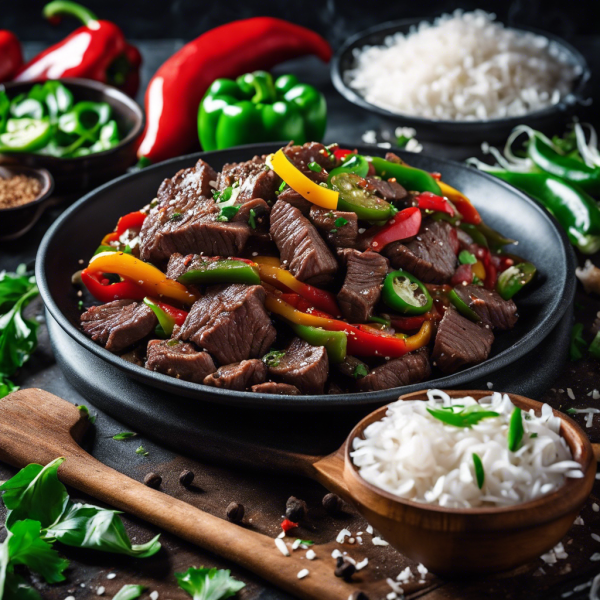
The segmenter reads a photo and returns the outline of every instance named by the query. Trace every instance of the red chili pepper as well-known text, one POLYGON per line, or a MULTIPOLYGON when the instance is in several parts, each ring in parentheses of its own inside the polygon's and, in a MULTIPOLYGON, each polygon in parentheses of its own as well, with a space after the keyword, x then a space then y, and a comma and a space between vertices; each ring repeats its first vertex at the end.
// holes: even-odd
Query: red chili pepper
POLYGON ((81 277, 82 281, 90 293, 98 300, 105 303, 123 299, 142 300, 148 295, 141 287, 130 281, 125 280, 117 283, 112 283, 99 272, 93 272, 88 269, 84 269, 81 273, 81 277))
POLYGON ((297 523, 295 523, 286 518, 281 524, 282 530, 286 533, 290 530, 298 527, 300 525, 297 523))
POLYGON ((486 274, 484 285, 487 289, 491 290, 495 290, 497 279, 497 270, 492 260, 491 254, 489 249, 485 249, 485 254, 483 264, 485 268, 486 274))
POLYGON ((430 192, 424 192, 415 197, 417 201, 420 209, 437 211, 445 213, 452 217, 455 215, 455 211, 448 201, 444 198, 430 192))
POLYGON ((176 325, 182 326, 185 320, 189 313, 185 311, 159 301, 156 301, 156 304, 169 316, 174 320, 176 325))
POLYGON ((15 81, 25 81, 55 79, 74 77, 91 79, 112 85, 126 91, 129 95, 134 96, 139 84, 139 68, 141 64, 141 56, 137 50, 126 42, 124 34, 118 26, 111 22, 97 19, 92 12, 78 4, 67 0, 56 0, 46 5, 43 12, 44 16, 52 22, 58 22, 63 15, 73 16, 85 23, 60 42, 46 49, 26 64, 19 72, 15 81))
POLYGON ((338 161, 342 161, 345 157, 354 152, 354 151, 347 149, 343 149, 339 148, 335 150, 334 150, 333 154, 338 161))
POLYGON ((147 216, 147 214, 140 211, 136 211, 127 214, 121 217, 118 222, 115 231, 108 234, 102 239, 102 244, 106 245, 111 242, 116 241, 129 229, 141 229, 142 226, 147 216))
POLYGON ((472 264, 461 264, 456 270, 451 280, 451 284, 454 286, 461 285, 470 285, 473 281, 472 264))
POLYGON ((437 172, 433 172, 429 174, 437 181, 440 181, 442 176, 441 173, 437 172))
POLYGON ((11 32, 7 30, 0 30, 0 82, 9 81, 14 77, 23 64, 22 52, 18 38, 11 32))
POLYGON ((399 212, 383 226, 373 238, 370 247, 371 249, 379 252, 389 243, 406 239, 417 235, 421 225, 422 218, 420 210, 416 207, 410 207, 399 212))
POLYGON ((419 329, 425 321, 437 321, 441 319, 441 316, 434 305, 432 310, 422 315, 407 317, 394 316, 390 318, 391 326, 397 331, 414 331, 419 329))
POLYGON ((197 119, 198 107, 208 87, 218 78, 232 78, 260 69, 266 70, 283 61, 307 54, 314 54, 326 62, 331 58, 331 49, 327 41, 314 32, 286 21, 269 17, 257 17, 231 22, 208 31, 183 47, 160 67, 148 85, 145 98, 147 122, 137 156, 156 162, 185 153, 197 144, 197 119))
POLYGON ((307 300, 298 294, 294 293, 281 293, 278 297, 302 312, 326 318, 334 319, 335 317, 329 313, 317 309, 307 300))

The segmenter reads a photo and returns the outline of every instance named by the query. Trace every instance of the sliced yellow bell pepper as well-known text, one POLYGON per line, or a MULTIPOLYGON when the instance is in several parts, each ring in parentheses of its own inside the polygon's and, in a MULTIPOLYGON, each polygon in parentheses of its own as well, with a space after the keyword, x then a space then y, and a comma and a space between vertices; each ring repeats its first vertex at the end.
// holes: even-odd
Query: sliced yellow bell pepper
POLYGON ((316 183, 310 179, 294 166, 280 148, 270 159, 270 164, 277 175, 296 192, 310 202, 323 208, 334 210, 337 208, 338 204, 339 193, 316 183))
POLYGON ((472 270, 473 274, 479 278, 482 282, 484 282, 486 278, 486 271, 484 266, 482 262, 478 260, 477 259, 477 263, 472 264, 472 270))
POLYGON ((464 194, 440 180, 438 184, 443 195, 453 203, 461 214, 465 222, 475 225, 479 224, 482 220, 477 210, 470 201, 464 194))
POLYGON ((137 284, 145 290, 148 296, 161 298, 163 297, 172 299, 187 305, 192 305, 198 298, 193 294, 182 284, 167 278, 165 274, 154 266, 139 259, 132 255, 121 252, 103 252, 92 257, 88 267, 90 271, 106 273, 114 273, 137 284))
POLYGON ((276 267, 280 267, 281 262, 279 257, 271 256, 258 256, 253 258, 254 262, 260 265, 266 265, 276 267))

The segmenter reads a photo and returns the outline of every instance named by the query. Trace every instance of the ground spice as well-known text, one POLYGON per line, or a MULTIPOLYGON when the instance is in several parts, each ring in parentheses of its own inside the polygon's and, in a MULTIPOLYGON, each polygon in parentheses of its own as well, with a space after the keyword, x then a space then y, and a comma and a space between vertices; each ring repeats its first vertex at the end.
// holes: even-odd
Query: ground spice
POLYGON ((0 209, 12 208, 26 204, 34 200, 38 197, 41 190, 41 185, 37 179, 20 174, 7 178, 0 178, 0 209))

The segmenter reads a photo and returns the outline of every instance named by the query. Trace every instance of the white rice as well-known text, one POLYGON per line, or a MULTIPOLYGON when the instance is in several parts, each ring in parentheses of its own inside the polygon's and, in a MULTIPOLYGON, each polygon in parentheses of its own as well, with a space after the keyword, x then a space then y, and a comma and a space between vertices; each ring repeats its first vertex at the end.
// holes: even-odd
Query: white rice
POLYGON ((495 15, 479 10, 465 13, 458 9, 451 15, 442 15, 431 24, 423 21, 406 35, 400 33, 387 37, 382 46, 367 46, 354 50, 355 66, 345 74, 346 83, 371 103, 394 112, 437 120, 483 120, 523 115, 557 103, 571 92, 574 79, 582 73, 580 67, 572 64, 562 48, 545 37, 504 28, 502 24, 495 22, 495 15))
POLYGON ((524 433, 520 447, 514 453, 508 449, 507 435, 514 406, 507 395, 495 392, 478 403, 500 415, 481 420, 470 428, 448 425, 432 416, 427 410, 456 405, 467 407, 477 403, 472 397, 453 399, 440 390, 429 390, 428 401, 399 401, 392 404, 383 419, 368 426, 364 431, 364 438, 353 439, 351 456, 361 475, 366 481, 401 498, 453 508, 468 508, 482 506, 505 506, 525 502, 553 492, 563 485, 567 477, 583 478, 580 464, 574 460, 568 445, 560 434, 560 419, 554 416, 550 407, 544 404, 540 415, 523 412, 524 433), (480 490, 477 484, 473 456, 474 452, 482 461, 485 482, 480 490))

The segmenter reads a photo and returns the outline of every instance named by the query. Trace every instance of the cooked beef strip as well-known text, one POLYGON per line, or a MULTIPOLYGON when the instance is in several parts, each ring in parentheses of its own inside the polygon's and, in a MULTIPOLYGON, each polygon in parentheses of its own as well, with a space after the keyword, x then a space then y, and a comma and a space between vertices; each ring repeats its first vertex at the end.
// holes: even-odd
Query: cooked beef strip
POLYGON ((293 385, 284 383, 270 382, 260 383, 251 387, 252 392, 265 394, 286 395, 300 395, 300 390, 293 385))
POLYGON ((212 354, 223 365, 261 356, 266 353, 276 337, 276 331, 264 308, 265 290, 259 285, 232 284, 207 287, 205 295, 194 303, 178 335, 183 341, 192 341, 212 354))
POLYGON ((433 364, 437 366, 445 373, 453 373, 464 367, 474 365, 484 361, 489 355, 494 338, 493 334, 489 326, 480 326, 463 317, 453 308, 448 308, 439 324, 432 354, 433 364))
POLYGON ((211 386, 241 391, 245 390, 249 387, 265 382, 267 374, 267 368, 261 359, 251 359, 220 367, 216 372, 209 375, 204 379, 204 384, 211 386))
POLYGON ((210 355, 206 352, 198 351, 192 344, 171 340, 152 340, 148 341, 146 368, 150 370, 195 383, 202 383, 209 374, 215 372, 216 368, 210 355))
POLYGON ((314 226, 302 214, 298 209, 284 201, 278 200, 272 208, 270 222, 270 233, 279 250, 282 264, 287 266, 292 274, 301 281, 317 285, 321 285, 330 281, 333 275, 338 269, 337 262, 314 226))
POLYGON ((327 150, 323 144, 315 142, 308 142, 301 146, 295 145, 288 145, 284 150, 284 152, 291 162, 303 173, 309 178, 317 183, 326 182, 328 177, 328 171, 332 169, 336 163, 335 158, 327 150), (318 172, 313 171, 307 167, 311 162, 315 162, 321 166, 322 170, 318 172))
POLYGON ((143 303, 130 300, 118 300, 99 306, 92 306, 80 316, 83 331, 94 341, 98 342, 111 352, 118 353, 144 338, 152 332, 158 323, 157 319, 152 310, 143 303))
POLYGON ((428 357, 428 353, 425 348, 416 352, 407 354, 399 358, 389 360, 384 364, 370 371, 368 375, 357 380, 357 386, 360 391, 375 391, 400 387, 423 381, 429 377, 431 373, 431 368, 428 357))
POLYGON ((350 248, 355 247, 358 234, 358 220, 355 212, 334 211, 313 206, 310 210, 310 219, 317 228, 324 233, 327 240, 333 247, 350 248), (341 218, 348 222, 342 225, 335 225, 336 221, 341 218))
POLYGON ((391 152, 387 152, 385 156, 385 160, 398 164, 403 164, 403 162, 401 158, 395 154, 391 152))
POLYGON ((457 294, 468 306, 478 314, 484 324, 489 325, 494 328, 502 330, 511 329, 516 323, 518 318, 516 305, 512 299, 508 300, 504 300, 497 292, 486 289, 480 286, 470 285, 465 286, 459 285, 454 288, 457 294))
POLYGON ((265 163, 265 156, 254 156, 251 160, 239 163, 226 164, 223 168, 217 179, 217 186, 220 191, 232 185, 237 181, 240 186, 238 198, 238 203, 257 198, 261 198, 270 203, 274 202, 276 198, 276 192, 281 184, 281 180, 274 171, 268 168, 265 163))
POLYGON ((278 195, 278 199, 284 201, 298 209, 306 217, 308 217, 311 210, 315 205, 310 202, 294 190, 288 187, 282 192, 278 195))
POLYGON ((176 197, 185 202, 196 199, 201 196, 211 198, 213 186, 216 184, 217 174, 212 167, 203 160, 199 159, 194 167, 180 170, 173 177, 165 179, 160 186, 157 193, 157 198, 160 204, 165 204, 171 201, 176 197))
POLYGON ((296 386, 302 392, 308 394, 322 394, 328 376, 329 364, 326 349, 322 346, 313 346, 296 336, 286 350, 278 365, 269 367, 269 375, 277 379, 281 379, 286 383, 296 386))
POLYGON ((376 177, 367 177, 368 186, 366 186, 382 198, 389 202, 397 202, 405 199, 408 195, 407 191, 396 181, 387 181, 375 178, 376 177))
POLYGON ((217 222, 220 210, 214 200, 202 194, 206 168, 203 164, 199 172, 197 163, 195 168, 186 169, 178 173, 170 180, 165 180, 161 186, 158 196, 159 204, 151 210, 143 225, 140 235, 140 255, 143 260, 162 266, 174 252, 185 254, 195 252, 209 255, 232 256, 240 255, 244 248, 253 230, 245 223, 217 222))
POLYGON ((343 375, 356 380, 360 378, 359 372, 357 374, 357 368, 358 370, 368 374, 369 368, 365 363, 359 359, 351 355, 347 355, 342 362, 335 365, 336 370, 343 375))
POLYGON ((347 253, 346 264, 347 268, 344 283, 337 297, 340 308, 345 318, 352 323, 365 323, 371 315, 374 307, 381 295, 381 288, 388 269, 388 260, 379 254, 371 251, 361 252, 357 250, 352 250, 347 253))
POLYGON ((384 248, 383 253, 389 258, 392 265, 395 269, 406 270, 422 281, 428 283, 444 283, 450 280, 455 270, 457 261, 458 241, 456 231, 450 224, 444 221, 437 222, 429 220, 424 222, 418 235, 408 243, 393 242, 384 248))
POLYGON ((253 210, 257 229, 261 224, 268 225, 268 218, 271 209, 267 202, 261 198, 255 198, 245 202, 240 207, 238 211, 231 221, 238 222, 249 223, 250 215, 250 211, 253 210))

